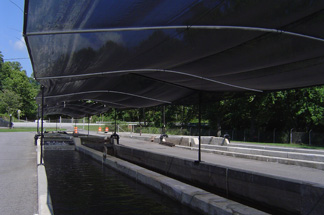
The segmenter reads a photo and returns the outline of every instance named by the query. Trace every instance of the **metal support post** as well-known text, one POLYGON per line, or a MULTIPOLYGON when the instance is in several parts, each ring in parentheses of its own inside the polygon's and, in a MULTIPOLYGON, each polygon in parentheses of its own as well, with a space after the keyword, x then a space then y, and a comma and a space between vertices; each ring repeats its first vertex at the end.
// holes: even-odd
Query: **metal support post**
POLYGON ((165 112, 165 106, 164 104, 162 111, 162 116, 163 124, 161 133, 160 138, 160 144, 161 144, 166 140, 164 139, 169 137, 168 136, 166 133, 166 127, 165 112))
POLYGON ((201 92, 199 92, 199 98, 198 113, 199 122, 198 123, 198 141, 199 145, 198 152, 198 161, 195 161, 195 163, 199 164, 201 161, 201 92))
POLYGON ((115 107, 115 134, 117 131, 117 112, 115 107))
POLYGON ((294 129, 293 127, 290 131, 290 144, 294 143, 293 142, 293 139, 292 141, 293 137, 293 129, 294 129))
POLYGON ((117 116, 116 107, 115 110, 115 130, 113 134, 110 136, 112 137, 110 137, 113 142, 114 145, 114 141, 116 138, 116 143, 119 144, 119 135, 116 133, 117 129, 117 116))
POLYGON ((39 110, 40 112, 39 107, 39 103, 38 105, 37 118, 37 134, 39 134, 39 110))
POLYGON ((309 133, 309 145, 312 145, 311 138, 311 134, 312 130, 310 130, 309 133))
POLYGON ((165 114, 165 104, 163 107, 163 131, 162 131, 164 135, 166 133, 165 129, 166 127, 165 114))
POLYGON ((41 146, 40 165, 43 165, 43 152, 44 136, 44 127, 43 123, 44 117, 44 87, 42 84, 41 88, 42 98, 42 105, 41 120, 41 146))
POLYGON ((89 135, 89 128, 90 120, 90 116, 88 114, 88 137, 89 135))

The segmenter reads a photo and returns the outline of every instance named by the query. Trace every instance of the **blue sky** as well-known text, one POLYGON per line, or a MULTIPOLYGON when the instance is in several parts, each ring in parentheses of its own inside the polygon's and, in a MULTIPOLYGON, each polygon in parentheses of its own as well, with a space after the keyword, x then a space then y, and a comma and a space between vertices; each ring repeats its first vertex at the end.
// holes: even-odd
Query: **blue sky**
POLYGON ((23 28, 23 18, 24 0, 0 0, 0 51, 4 57, 5 61, 16 61, 20 62, 24 70, 26 70, 28 76, 31 76, 32 72, 32 68, 27 49, 24 40, 22 36, 23 28))

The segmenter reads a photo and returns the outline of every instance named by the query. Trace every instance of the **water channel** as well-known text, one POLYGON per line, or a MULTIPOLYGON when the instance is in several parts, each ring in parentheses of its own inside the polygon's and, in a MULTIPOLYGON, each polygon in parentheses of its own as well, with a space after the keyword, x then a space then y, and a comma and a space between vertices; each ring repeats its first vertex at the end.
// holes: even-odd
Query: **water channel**
POLYGON ((45 152, 44 156, 48 180, 48 184, 53 206, 54 215, 103 215, 109 214, 134 215, 138 214, 143 215, 173 215, 177 214, 182 215, 197 215, 200 214, 165 196, 160 194, 149 188, 144 186, 129 178, 95 161, 83 154, 76 151, 62 151, 50 150, 45 152))

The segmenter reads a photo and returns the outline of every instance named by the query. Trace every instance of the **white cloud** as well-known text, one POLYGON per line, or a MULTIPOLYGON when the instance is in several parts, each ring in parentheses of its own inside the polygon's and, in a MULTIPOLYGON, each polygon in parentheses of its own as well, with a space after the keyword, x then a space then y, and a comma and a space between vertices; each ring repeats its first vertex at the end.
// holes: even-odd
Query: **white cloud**
POLYGON ((17 50, 25 50, 26 45, 25 44, 24 38, 22 36, 21 39, 16 41, 14 44, 14 48, 17 50))

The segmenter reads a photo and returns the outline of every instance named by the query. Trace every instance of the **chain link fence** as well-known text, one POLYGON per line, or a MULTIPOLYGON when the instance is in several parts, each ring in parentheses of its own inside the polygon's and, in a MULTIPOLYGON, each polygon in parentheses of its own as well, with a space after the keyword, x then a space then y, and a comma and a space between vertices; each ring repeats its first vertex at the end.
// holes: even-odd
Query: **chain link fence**
MULTIPOLYGON (((220 131, 202 127, 201 132, 201 136, 222 136, 225 134, 229 134, 232 140, 236 141, 251 142, 277 143, 292 143, 314 145, 324 146, 324 133, 316 132, 297 132, 292 130, 284 131, 279 131, 275 129, 271 131, 264 131, 262 130, 256 131, 248 129, 242 130, 237 129, 227 130, 222 130, 220 131)), ((166 128, 166 134, 179 135, 198 136, 199 132, 198 127, 194 126, 195 127, 185 127, 173 128, 166 128)), ((127 126, 122 128, 129 132, 140 133, 162 134, 162 128, 150 127, 145 127, 137 125, 134 125, 134 128, 127 126)))
POLYGON ((10 122, 7 121, 1 118, 0 119, 0 127, 10 127, 10 122))

